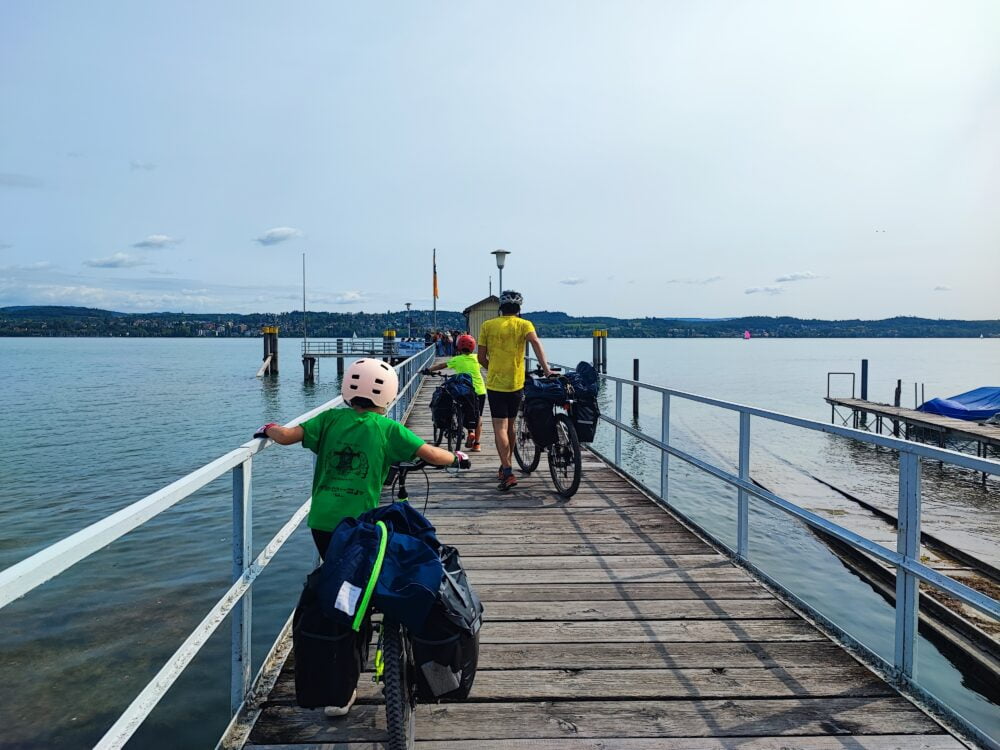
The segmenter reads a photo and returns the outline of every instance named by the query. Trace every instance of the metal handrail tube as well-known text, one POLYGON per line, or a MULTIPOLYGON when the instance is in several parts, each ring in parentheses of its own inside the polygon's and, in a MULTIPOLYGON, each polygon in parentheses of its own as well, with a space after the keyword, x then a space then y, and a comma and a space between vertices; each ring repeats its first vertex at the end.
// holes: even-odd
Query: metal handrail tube
MULTIPOLYGON (((96 746, 102 748, 120 748, 134 733, 227 615, 233 613, 232 682, 234 715, 249 694, 249 656, 252 623, 249 606, 253 583, 307 514, 312 498, 305 502, 252 562, 248 562, 252 547, 250 534, 252 514, 252 458, 274 442, 266 439, 253 439, 163 488, 0 572, 0 608, 13 601, 171 507, 231 470, 233 479, 233 584, 158 673, 145 687, 96 746)), ((434 347, 428 347, 394 367, 405 381, 389 411, 395 415, 411 403, 420 371, 434 358, 434 347)), ((295 426, 344 402, 340 395, 288 422, 285 426, 295 426)))
POLYGON ((950 450, 856 429, 838 426, 826 423, 708 397, 608 375, 601 374, 600 377, 627 386, 637 386, 654 392, 677 397, 737 412, 745 412, 754 416, 789 425, 832 434, 893 449, 907 451, 926 458, 950 463, 981 472, 1000 476, 1000 462, 950 450))
POLYGON ((95 750, 105 750, 122 747, 134 733, 227 616, 250 590, 253 583, 309 512, 311 496, 294 514, 265 547, 243 574, 216 603, 200 623, 95 746, 95 750))
POLYGON ((778 508, 812 526, 883 561, 912 573, 929 584, 945 591, 987 615, 1000 619, 1000 603, 950 577, 944 576, 916 560, 889 549, 853 532, 760 487, 748 479, 743 479, 672 446, 665 445, 660 441, 602 414, 601 418, 623 431, 686 462, 707 473, 778 508))

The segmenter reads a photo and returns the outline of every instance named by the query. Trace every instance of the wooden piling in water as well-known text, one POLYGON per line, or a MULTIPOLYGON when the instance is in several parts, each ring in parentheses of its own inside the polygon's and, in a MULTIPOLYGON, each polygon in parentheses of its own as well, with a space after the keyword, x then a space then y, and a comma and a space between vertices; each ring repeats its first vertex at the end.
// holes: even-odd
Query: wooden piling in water
POLYGON ((266 364, 262 369, 263 373, 257 373, 260 374, 277 375, 279 362, 278 353, 278 342, 279 326, 263 326, 261 330, 263 335, 263 360, 266 364))

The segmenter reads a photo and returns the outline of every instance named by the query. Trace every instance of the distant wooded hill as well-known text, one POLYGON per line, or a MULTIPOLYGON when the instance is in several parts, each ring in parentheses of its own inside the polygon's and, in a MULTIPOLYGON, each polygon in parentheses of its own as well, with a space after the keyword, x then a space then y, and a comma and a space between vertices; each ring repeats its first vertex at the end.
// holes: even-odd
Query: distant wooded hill
MULTIPOLYGON (((561 312, 537 311, 525 313, 543 337, 590 337, 594 329, 607 329, 611 337, 628 338, 703 337, 739 337, 747 330, 755 337, 1000 337, 1000 320, 967 321, 898 317, 881 320, 823 320, 786 317, 749 317, 722 319, 648 317, 625 319, 605 316, 575 317, 561 312)), ((301 310, 277 314, 133 313, 124 313, 90 308, 50 306, 19 306, 0 308, 0 336, 137 336, 141 337, 258 336, 262 325, 279 325, 282 336, 302 337, 303 317, 301 310)), ((415 337, 432 328, 432 312, 427 309, 379 313, 307 312, 305 320, 309 337, 323 338, 380 336, 385 329, 394 329, 400 337, 408 335, 408 321, 415 337)), ((466 323, 462 314, 454 311, 437 311, 437 321, 440 329, 463 330, 466 323)))

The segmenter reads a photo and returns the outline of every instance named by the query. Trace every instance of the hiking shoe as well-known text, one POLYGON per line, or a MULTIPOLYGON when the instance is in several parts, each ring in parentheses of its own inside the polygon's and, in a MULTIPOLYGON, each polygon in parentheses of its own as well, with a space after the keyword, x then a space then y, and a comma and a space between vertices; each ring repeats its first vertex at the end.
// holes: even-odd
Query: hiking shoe
POLYGON ((355 690, 346 705, 341 707, 337 706, 328 706, 324 708, 324 715, 331 718, 341 717, 347 715, 354 703, 357 697, 357 691, 355 690))
POLYGON ((480 443, 477 441, 475 442, 474 442, 470 450, 473 452, 480 452, 482 451, 480 443))
POLYGON ((504 478, 504 474, 503 467, 500 467, 497 472, 497 477, 498 481, 502 481, 504 478))
POLYGON ((514 487, 519 483, 515 475, 512 473, 501 478, 498 487, 498 491, 504 492, 514 487))
POLYGON ((476 441, 476 437, 474 433, 470 433, 466 441, 466 448, 472 449, 476 445, 479 443, 476 441))

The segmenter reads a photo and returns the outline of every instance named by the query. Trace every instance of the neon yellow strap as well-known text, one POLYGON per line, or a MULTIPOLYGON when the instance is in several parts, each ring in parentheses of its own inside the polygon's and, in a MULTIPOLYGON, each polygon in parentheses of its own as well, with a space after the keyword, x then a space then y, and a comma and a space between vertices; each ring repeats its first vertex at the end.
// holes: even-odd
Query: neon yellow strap
POLYGON ((369 606, 370 599, 379 576, 383 562, 387 545, 388 530, 383 521, 377 521, 376 526, 380 531, 379 548, 375 563, 360 605, 356 613, 353 625, 353 631, 359 631, 369 606))

